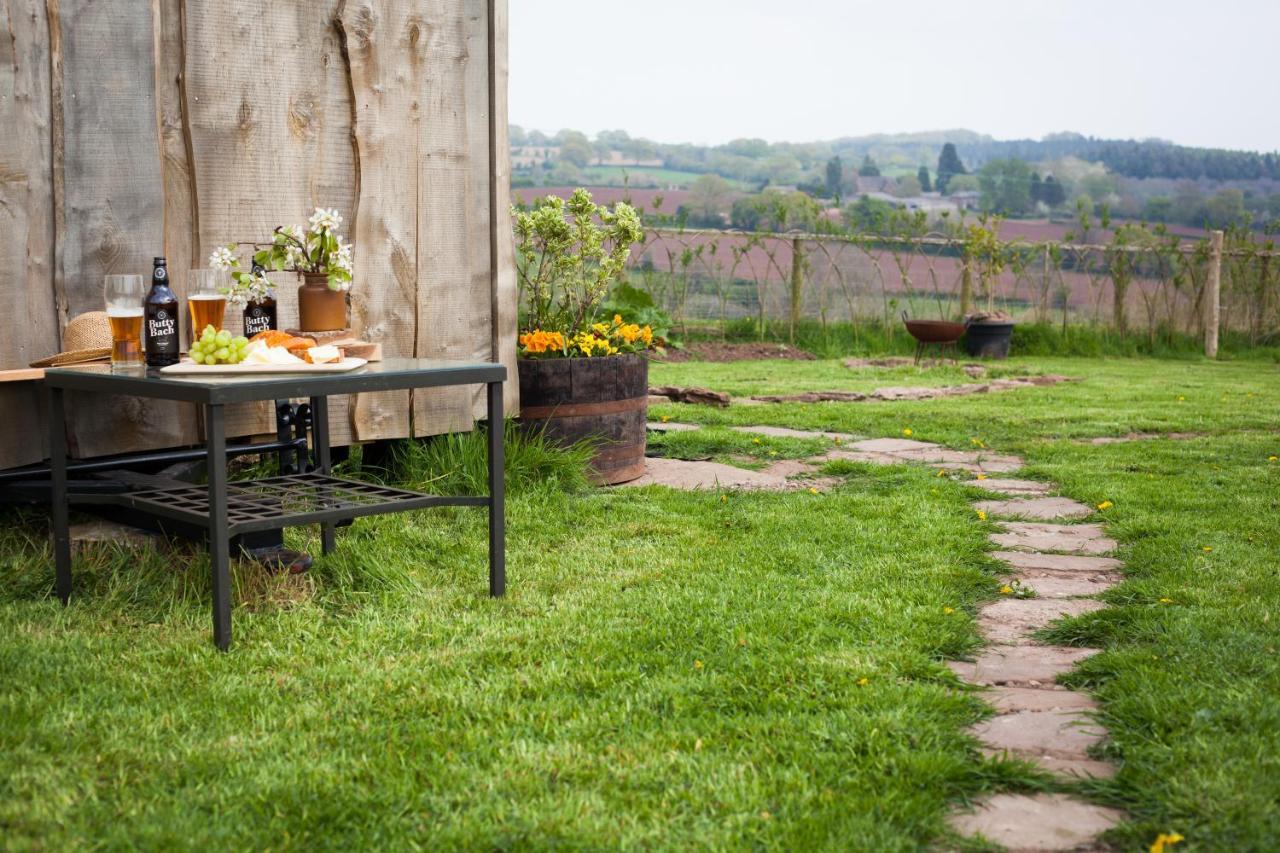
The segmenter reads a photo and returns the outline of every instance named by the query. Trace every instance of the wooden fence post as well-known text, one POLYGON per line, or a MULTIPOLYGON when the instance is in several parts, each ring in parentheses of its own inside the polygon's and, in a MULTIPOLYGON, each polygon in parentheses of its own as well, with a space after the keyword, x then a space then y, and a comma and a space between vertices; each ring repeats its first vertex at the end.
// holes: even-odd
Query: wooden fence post
POLYGON ((1210 233, 1211 254, 1209 264, 1205 302, 1204 304, 1205 354, 1207 358, 1217 359, 1219 344, 1221 271, 1224 234, 1220 229, 1210 233))
POLYGON ((790 342, 794 347, 796 339, 796 330, 801 319, 803 278, 803 254, 801 238, 796 236, 792 241, 793 256, 790 283, 790 323, 789 338, 790 342))

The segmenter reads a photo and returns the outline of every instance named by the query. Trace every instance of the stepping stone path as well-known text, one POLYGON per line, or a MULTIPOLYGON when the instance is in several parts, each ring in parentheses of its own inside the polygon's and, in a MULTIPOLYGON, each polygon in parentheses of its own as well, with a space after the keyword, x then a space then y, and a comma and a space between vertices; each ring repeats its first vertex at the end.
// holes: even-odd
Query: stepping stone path
MULTIPOLYGON (((1056 679, 1098 650, 1046 645, 1037 642, 1033 634, 1064 616, 1078 616, 1107 606, 1093 597, 1120 582, 1121 562, 1108 556, 1117 546, 1100 525, 1052 523, 1088 518, 1094 510, 1071 499, 1051 496, 1054 485, 1012 478, 988 478, 986 474, 1016 472, 1022 460, 981 450, 959 451, 924 442, 895 438, 857 440, 844 434, 808 432, 775 427, 738 427, 739 431, 777 437, 828 438, 835 446, 816 460, 843 459, 880 464, 921 464, 983 476, 968 483, 996 496, 973 505, 994 519, 1006 519, 989 538, 1002 549, 990 555, 1005 565, 1004 583, 1034 591, 1035 597, 1005 596, 979 609, 978 626, 990 644, 974 661, 952 661, 947 664, 960 679, 985 688, 995 714, 970 730, 986 755, 1022 759, 1065 781, 1111 776, 1115 768, 1088 753, 1106 739, 1106 731, 1092 719, 1098 706, 1088 695, 1060 687, 1056 679)), ((1014 851, 1045 851, 1095 849, 1099 836, 1125 819, 1121 812, 1060 793, 990 795, 950 815, 949 824, 960 835, 978 836, 1014 851)), ((679 463, 710 477, 725 474, 720 487, 760 488, 796 486, 793 478, 817 471, 817 464, 798 460, 780 461, 761 473, 707 463, 679 463), (736 473, 738 485, 730 485, 730 473, 736 473)), ((660 471, 677 460, 649 459, 651 475, 660 471)))

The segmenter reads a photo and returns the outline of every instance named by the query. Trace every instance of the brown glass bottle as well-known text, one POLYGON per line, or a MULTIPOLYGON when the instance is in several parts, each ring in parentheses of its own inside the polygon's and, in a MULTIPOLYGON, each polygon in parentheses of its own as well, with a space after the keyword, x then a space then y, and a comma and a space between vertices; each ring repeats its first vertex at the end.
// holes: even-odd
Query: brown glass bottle
MULTIPOLYGON (((269 292, 260 299, 248 301, 245 307, 243 317, 243 334, 247 337, 251 337, 264 331, 278 329, 278 308, 274 293, 269 292)), ((257 276, 263 274, 264 270, 261 265, 254 263, 252 269, 253 274, 257 276)))
POLYGON ((144 314, 145 360, 148 367, 161 367, 179 362, 179 314, 177 297, 170 287, 167 273, 166 258, 158 257, 153 260, 153 271, 150 289, 143 302, 144 314))

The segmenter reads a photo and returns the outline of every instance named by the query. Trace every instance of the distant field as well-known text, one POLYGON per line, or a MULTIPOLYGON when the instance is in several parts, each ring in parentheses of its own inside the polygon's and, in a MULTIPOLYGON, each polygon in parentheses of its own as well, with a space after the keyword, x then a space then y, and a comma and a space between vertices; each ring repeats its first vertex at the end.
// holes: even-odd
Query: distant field
MULTIPOLYGON (((585 185, 606 186, 621 186, 626 185, 639 188, 651 187, 665 189, 670 187, 687 188, 699 177, 699 173, 661 168, 624 167, 618 166, 599 166, 582 169, 582 181, 585 185)), ((725 179, 736 188, 741 183, 730 179, 725 179)))

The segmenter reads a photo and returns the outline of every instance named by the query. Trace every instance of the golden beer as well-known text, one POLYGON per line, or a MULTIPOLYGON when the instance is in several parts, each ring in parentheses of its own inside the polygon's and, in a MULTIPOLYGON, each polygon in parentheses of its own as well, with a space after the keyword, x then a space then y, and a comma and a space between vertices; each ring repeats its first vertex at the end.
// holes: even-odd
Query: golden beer
POLYGON ((141 306, 137 308, 122 308, 111 306, 107 311, 112 340, 112 350, 111 359, 113 364, 121 365, 128 364, 141 364, 143 360, 141 336, 142 332, 143 310, 141 306))
POLYGON ((192 340, 198 339, 206 326, 213 326, 217 331, 222 329, 227 298, 220 294, 199 293, 188 296, 188 304, 191 321, 191 336, 192 340))

